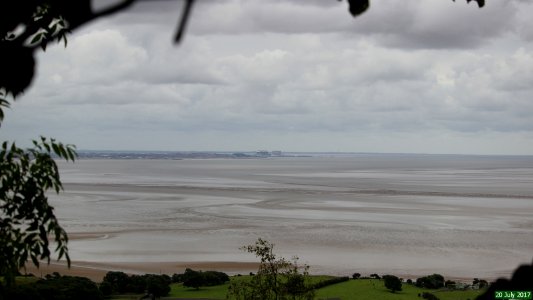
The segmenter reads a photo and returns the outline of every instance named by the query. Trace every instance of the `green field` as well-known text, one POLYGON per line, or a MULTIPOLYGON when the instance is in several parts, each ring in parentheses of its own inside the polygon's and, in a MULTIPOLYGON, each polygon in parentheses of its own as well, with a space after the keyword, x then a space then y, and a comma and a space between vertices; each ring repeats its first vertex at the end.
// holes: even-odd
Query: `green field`
MULTIPOLYGON (((423 289, 404 283, 401 292, 392 293, 385 288, 382 280, 372 279, 357 279, 332 285, 316 290, 316 294, 315 299, 320 300, 320 299, 363 300, 394 300, 423 299, 417 296, 424 292, 430 292, 442 300, 473 300, 483 291, 469 290, 461 291, 433 290, 423 289)), ((226 299, 226 296, 229 284, 210 287, 203 287, 197 290, 192 288, 185 287, 181 284, 171 284, 171 290, 169 296, 161 298, 175 299, 178 298, 201 299, 226 299)), ((141 295, 132 294, 130 295, 116 295, 111 298, 115 300, 138 299, 141 295)), ((17 277, 17 284, 30 284, 37 280, 37 278, 27 277, 17 277)), ((315 282, 321 281, 330 278, 329 276, 312 276, 311 280, 315 282)), ((247 280, 250 276, 234 277, 230 280, 247 280)))
POLYGON ((480 293, 480 291, 467 290, 468 291, 446 291, 421 289, 412 285, 403 284, 401 292, 392 293, 384 287, 383 281, 374 279, 362 279, 358 280, 350 280, 350 281, 333 285, 317 290, 316 295, 316 299, 339 298, 343 300, 357 299, 358 300, 373 300, 377 299, 392 300, 423 299, 418 297, 418 293, 429 292, 435 295, 442 300, 468 300, 466 299, 474 300, 480 293))
MULTIPOLYGON (((384 300, 402 300, 423 299, 417 295, 426 292, 430 292, 437 296, 440 300, 473 300, 482 292, 473 290, 459 291, 431 290, 418 288, 412 285, 404 284, 401 292, 392 293, 384 287, 383 281, 374 279, 357 279, 333 285, 317 290, 315 299, 336 299, 349 300, 353 299, 362 300, 373 300, 377 299, 384 300)), ((228 288, 228 284, 211 287, 204 287, 197 290, 185 287, 180 284, 172 284, 170 293, 168 298, 185 298, 222 299, 226 299, 226 293, 228 288)), ((131 297, 125 296, 113 298, 114 299, 137 299, 132 295, 131 297)), ((235 280, 236 276, 231 279, 235 280)), ((322 279, 323 277, 315 277, 322 279)))

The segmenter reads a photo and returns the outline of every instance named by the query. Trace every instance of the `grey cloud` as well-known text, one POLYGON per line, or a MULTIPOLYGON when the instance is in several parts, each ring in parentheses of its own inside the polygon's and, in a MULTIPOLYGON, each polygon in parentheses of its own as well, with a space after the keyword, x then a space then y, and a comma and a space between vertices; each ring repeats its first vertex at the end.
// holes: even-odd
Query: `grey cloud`
POLYGON ((346 11, 344 2, 330 1, 322 5, 302 4, 297 1, 268 1, 252 4, 246 1, 233 0, 216 3, 206 2, 196 10, 190 27, 193 34, 236 34, 268 32, 294 34, 301 33, 345 33, 347 39, 357 39, 363 36, 372 36, 378 42, 390 46, 406 48, 464 48, 481 46, 513 27, 518 11, 524 5, 506 1, 498 1, 492 2, 482 9, 461 2, 455 3, 448 1, 374 1, 372 8, 365 14, 353 20, 346 11))
MULTIPOLYGON (((390 0, 374 1, 370 10, 359 18, 352 18, 347 11, 345 1, 264 1, 227 0, 223 1, 198 1, 189 24, 187 35, 233 35, 270 33, 287 34, 317 33, 344 34, 345 39, 371 38, 382 45, 404 48, 465 48, 482 46, 509 30, 520 31, 525 35, 530 35, 530 26, 521 26, 517 23, 531 14, 533 6, 519 1, 496 1, 488 3, 482 10, 475 5, 467 5, 462 1, 454 3, 446 0, 432 1, 405 0, 401 1, 390 0)), ((154 2, 142 2, 131 10, 117 17, 124 28, 143 26, 157 26, 157 30, 164 32, 169 43, 183 5, 180 1, 156 1, 154 2)))
POLYGON ((7 116, 5 131, 7 135, 19 138, 43 133, 72 139, 64 142, 81 142, 80 147, 124 149, 138 146, 132 141, 142 139, 157 141, 157 149, 184 149, 188 147, 204 150, 257 148, 254 143, 269 143, 301 150, 330 146, 336 150, 358 151, 363 149, 384 152, 402 149, 431 149, 427 141, 435 144, 434 152, 466 150, 467 144, 480 151, 496 137, 517 145, 527 145, 526 139, 533 130, 533 105, 530 98, 533 81, 532 45, 527 36, 526 15, 533 6, 526 2, 491 2, 481 10, 462 1, 374 1, 372 9, 360 18, 352 19, 346 11, 346 2, 250 1, 225 0, 213 2, 199 1, 187 36, 183 44, 175 47, 170 41, 181 7, 181 1, 145 2, 131 11, 93 24, 70 37, 68 49, 57 46, 40 55, 39 75, 33 88, 17 102, 7 116))

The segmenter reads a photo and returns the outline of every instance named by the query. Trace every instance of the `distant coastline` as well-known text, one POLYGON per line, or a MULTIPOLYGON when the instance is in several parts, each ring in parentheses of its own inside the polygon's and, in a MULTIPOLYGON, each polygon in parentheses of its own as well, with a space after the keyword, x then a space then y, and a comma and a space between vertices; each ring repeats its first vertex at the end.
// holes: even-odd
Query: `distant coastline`
POLYGON ((269 151, 265 150, 251 151, 144 151, 122 150, 78 150, 78 159, 167 159, 171 160, 192 159, 250 159, 280 157, 287 157, 291 158, 306 157, 352 157, 371 156, 378 157, 382 156, 429 157, 466 157, 470 158, 474 157, 485 158, 490 157, 507 158, 529 158, 533 159, 533 155, 497 155, 475 154, 437 154, 415 153, 380 153, 358 152, 284 152, 277 150, 269 151))
POLYGON ((267 151, 263 150, 259 151, 243 152, 226 152, 204 151, 92 151, 82 150, 77 152, 80 159, 167 159, 171 160, 190 159, 237 159, 258 158, 281 157, 311 157, 309 155, 297 153, 289 153, 285 154, 280 151, 267 151))

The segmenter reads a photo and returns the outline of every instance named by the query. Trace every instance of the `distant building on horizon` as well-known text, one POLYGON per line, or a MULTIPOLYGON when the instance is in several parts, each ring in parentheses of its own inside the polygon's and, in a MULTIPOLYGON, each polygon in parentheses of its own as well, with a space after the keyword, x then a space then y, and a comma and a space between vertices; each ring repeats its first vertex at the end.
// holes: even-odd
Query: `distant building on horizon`
POLYGON ((256 152, 256 156, 263 157, 267 157, 271 156, 270 152, 266 150, 257 150, 256 152))

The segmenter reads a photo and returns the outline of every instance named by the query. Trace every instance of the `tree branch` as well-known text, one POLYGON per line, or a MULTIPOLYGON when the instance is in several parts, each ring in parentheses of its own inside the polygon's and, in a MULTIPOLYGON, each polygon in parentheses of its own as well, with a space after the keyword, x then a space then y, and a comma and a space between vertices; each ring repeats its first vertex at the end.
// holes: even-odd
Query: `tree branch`
POLYGON ((185 6, 183 10, 182 14, 175 37, 174 41, 177 45, 180 42, 184 34, 191 10, 194 3, 194 0, 185 0, 185 6))

